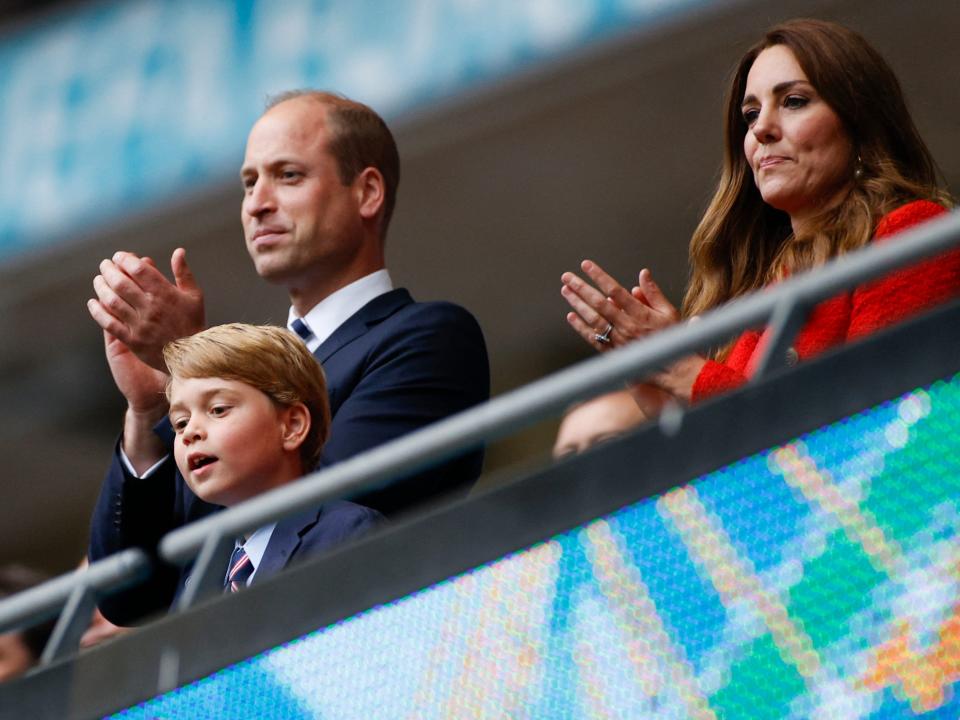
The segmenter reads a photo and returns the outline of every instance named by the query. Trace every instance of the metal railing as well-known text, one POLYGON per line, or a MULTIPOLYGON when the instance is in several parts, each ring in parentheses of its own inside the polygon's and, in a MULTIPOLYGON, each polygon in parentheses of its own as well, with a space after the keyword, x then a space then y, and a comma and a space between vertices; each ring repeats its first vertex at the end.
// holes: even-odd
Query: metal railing
MULTIPOLYGON (((873 245, 843 256, 811 272, 800 274, 765 290, 738 299, 703 316, 699 322, 674 326, 643 340, 580 363, 319 472, 169 533, 161 540, 160 555, 170 562, 185 564, 196 558, 191 582, 176 609, 182 610, 222 590, 222 575, 236 536, 249 528, 262 526, 334 498, 350 496, 510 433, 561 411, 570 403, 619 387, 626 381, 643 376, 680 357, 727 341, 743 330, 769 324, 772 336, 753 380, 785 366, 785 352, 811 309, 819 302, 845 290, 960 245, 960 210, 904 233, 897 241, 873 245)), ((133 582, 146 566, 146 556, 128 551, 89 565, 88 569, 68 574, 0 603, 0 630, 45 620, 70 601, 62 615, 54 638, 61 637, 54 653, 43 653, 46 661, 67 651, 67 639, 80 638, 76 628, 89 617, 89 607, 79 599, 133 582)), ((683 410, 675 409, 660 421, 666 433, 683 410)))
POLYGON ((0 602, 0 633, 15 629, 23 625, 37 624, 59 615, 59 619, 43 652, 40 664, 46 664, 76 650, 84 630, 89 621, 97 596, 137 582, 145 578, 150 571, 150 563, 145 553, 138 549, 128 549, 81 568, 55 578, 17 594, 0 602))

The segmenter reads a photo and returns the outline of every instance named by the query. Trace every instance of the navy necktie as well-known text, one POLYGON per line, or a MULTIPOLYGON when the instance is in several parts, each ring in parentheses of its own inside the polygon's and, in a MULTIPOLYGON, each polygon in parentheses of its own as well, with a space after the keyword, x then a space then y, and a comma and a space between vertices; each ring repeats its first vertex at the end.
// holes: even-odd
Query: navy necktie
POLYGON ((307 324, 301 318, 295 318, 291 324, 292 329, 297 333, 304 342, 306 342, 314 336, 313 332, 307 324))
POLYGON ((231 592, 236 592, 243 587, 245 587, 249 578, 254 570, 253 563, 241 545, 234 549, 231 559, 230 564, 225 583, 225 589, 231 592))

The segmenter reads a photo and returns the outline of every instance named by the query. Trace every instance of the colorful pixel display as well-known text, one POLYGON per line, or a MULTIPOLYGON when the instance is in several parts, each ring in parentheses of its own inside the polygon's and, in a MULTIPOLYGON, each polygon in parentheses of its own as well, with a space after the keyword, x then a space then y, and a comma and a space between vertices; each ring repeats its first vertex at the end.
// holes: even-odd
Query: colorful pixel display
POLYGON ((404 598, 317 631, 118 714, 114 718, 358 718, 658 718, 957 718, 960 710, 960 482, 960 374, 737 462, 672 490, 404 598))

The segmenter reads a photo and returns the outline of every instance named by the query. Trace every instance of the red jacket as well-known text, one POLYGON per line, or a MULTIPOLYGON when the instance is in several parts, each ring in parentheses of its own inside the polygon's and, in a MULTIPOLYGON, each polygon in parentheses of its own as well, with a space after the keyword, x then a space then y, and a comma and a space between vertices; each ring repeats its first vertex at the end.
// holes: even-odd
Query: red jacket
MULTIPOLYGON (((956 296, 960 287, 960 250, 955 250, 923 263, 900 270, 825 301, 816 306, 794 342, 795 358, 807 359, 843 342, 860 337, 956 296)), ((691 403, 741 386, 751 377, 762 354, 765 338, 760 331, 746 331, 740 336, 724 361, 707 361, 692 387, 691 403)), ((944 207, 929 201, 914 201, 891 212, 880 219, 873 240, 880 241, 945 212, 944 207)))

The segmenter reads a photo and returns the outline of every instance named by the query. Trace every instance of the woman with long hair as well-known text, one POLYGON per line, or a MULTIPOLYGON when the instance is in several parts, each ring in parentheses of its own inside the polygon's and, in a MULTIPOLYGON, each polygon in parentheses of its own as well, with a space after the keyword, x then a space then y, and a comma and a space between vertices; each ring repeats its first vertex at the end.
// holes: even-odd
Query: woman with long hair
MULTIPOLYGON (((640 272, 637 286, 629 292, 591 260, 580 266, 593 285, 573 273, 564 273, 562 294, 572 308, 567 321, 587 342, 603 351, 638 339, 751 292, 943 213, 953 205, 939 178, 937 168, 908 111, 898 81, 887 63, 858 33, 832 22, 802 19, 776 25, 742 57, 732 77, 726 100, 723 167, 717 190, 690 242, 691 277, 681 313, 665 298, 647 269, 640 272)), ((791 350, 794 359, 804 360, 840 343, 866 334, 956 295, 960 286, 960 252, 956 251, 896 272, 824 302, 814 309, 791 350)), ((762 331, 749 331, 709 356, 694 355, 682 358, 633 388, 635 397, 647 415, 655 415, 669 398, 691 402, 744 384, 762 354, 765 339, 762 331)))

